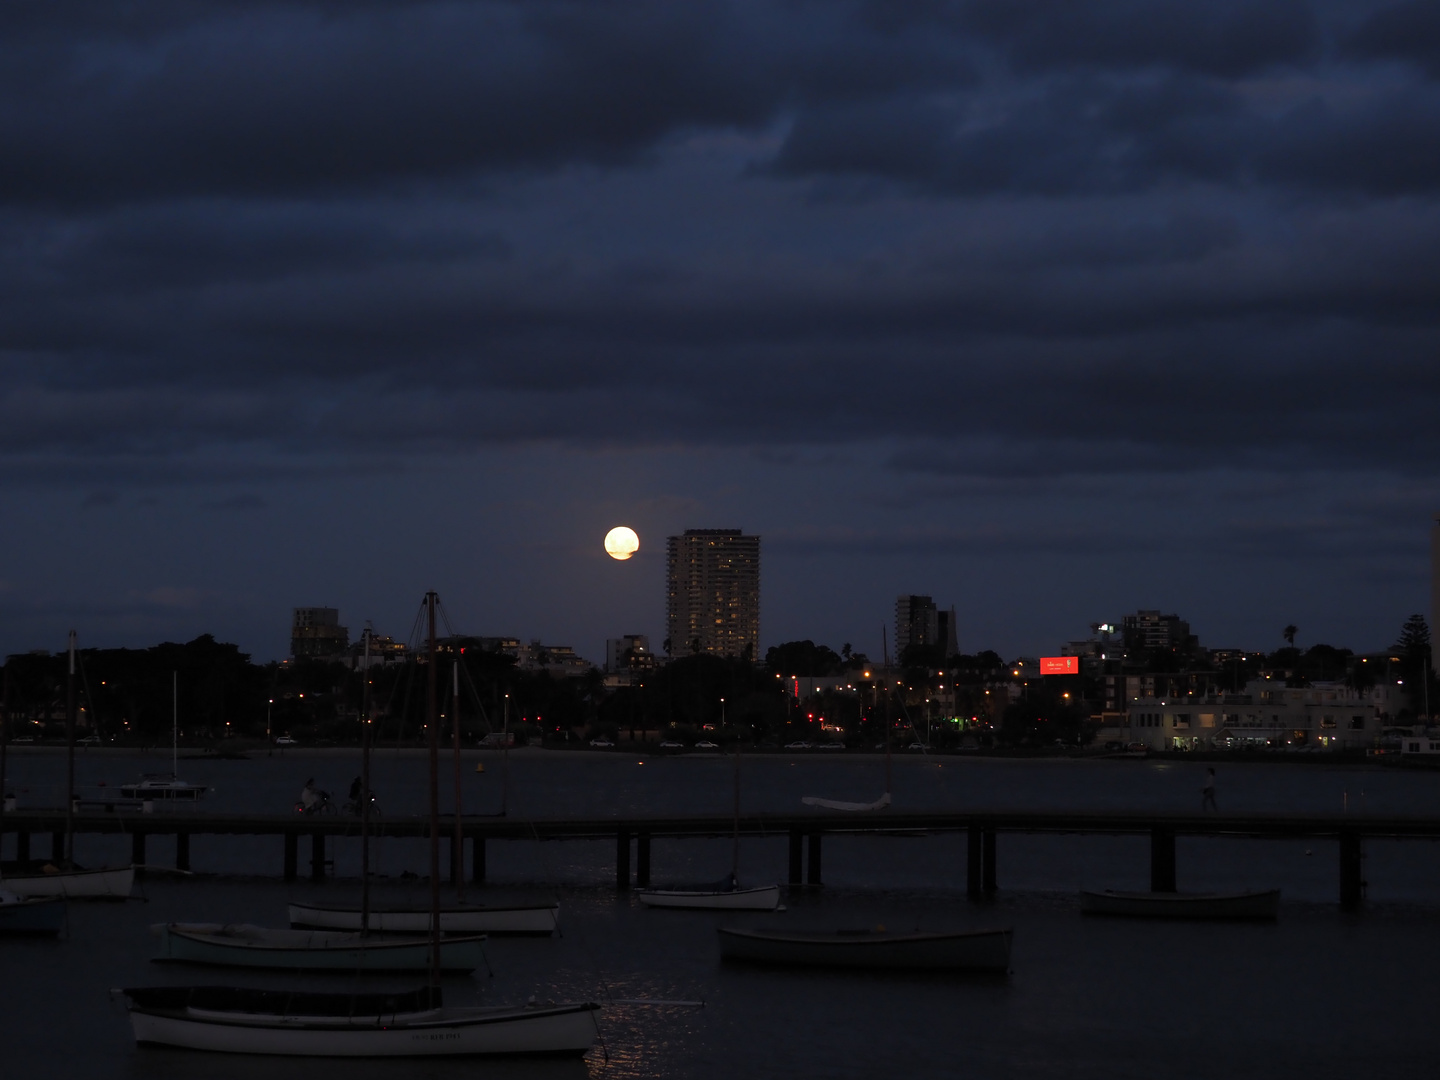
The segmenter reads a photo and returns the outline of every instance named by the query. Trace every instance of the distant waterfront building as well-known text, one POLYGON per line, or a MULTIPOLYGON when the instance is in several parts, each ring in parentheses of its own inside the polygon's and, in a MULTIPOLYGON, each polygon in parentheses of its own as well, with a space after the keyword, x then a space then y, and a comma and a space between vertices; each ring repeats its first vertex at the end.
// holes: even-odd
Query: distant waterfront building
POLYGON ((693 529, 667 539, 667 651, 674 656, 705 654, 755 659, 759 654, 760 584, 760 536, 746 536, 740 529, 693 529))
POLYGON ((903 594, 897 597, 895 612, 895 657, 898 662, 910 646, 932 646, 940 643, 940 614, 932 598, 925 595, 903 594))
POLYGON ((347 628, 339 624, 339 609, 316 607, 293 608, 291 642, 291 656, 296 659, 308 658, 339 657, 346 653, 349 643, 347 628))
POLYGON ((648 635, 624 635, 618 638, 607 639, 605 671, 612 673, 627 672, 633 670, 654 668, 655 658, 650 648, 648 635))
POLYGON ((1174 614, 1163 614, 1157 609, 1143 609, 1122 618, 1121 629, 1125 650, 1129 653, 1163 650, 1184 649, 1193 643, 1189 624, 1174 614))

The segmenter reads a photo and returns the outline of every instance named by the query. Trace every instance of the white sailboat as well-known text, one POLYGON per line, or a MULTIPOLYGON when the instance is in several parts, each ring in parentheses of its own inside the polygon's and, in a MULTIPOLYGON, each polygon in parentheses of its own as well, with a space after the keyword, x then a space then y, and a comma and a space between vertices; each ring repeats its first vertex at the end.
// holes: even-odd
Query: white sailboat
MULTIPOLYGON (((312 971, 327 970, 351 973, 423 971, 429 967, 431 943, 427 937, 378 937, 348 932, 275 929, 246 924, 173 923, 151 926, 161 940, 157 961, 175 961, 213 965, 312 971)), ((485 964, 483 935, 445 937, 440 944, 440 968, 447 973, 468 973, 485 964)))
POLYGON ((737 743, 735 754, 734 779, 732 858, 731 872, 726 878, 716 884, 640 889, 636 895, 640 902, 649 907, 718 910, 775 910, 779 904, 779 886, 774 884, 741 889, 739 882, 739 825, 740 795, 739 748, 737 743))
POLYGON ((178 672, 173 672, 172 678, 172 770, 170 774, 143 774, 142 779, 135 783, 121 786, 122 797, 145 800, 161 799, 197 801, 207 792, 207 785, 192 784, 178 778, 178 672))
MULTIPOLYGON (((491 905, 480 903, 445 905, 438 910, 441 933, 537 935, 550 935, 558 929, 558 901, 547 901, 531 903, 491 905)), ((360 906, 294 902, 289 905, 289 922, 295 928, 359 931, 363 929, 383 933, 425 933, 430 927, 432 914, 425 906, 404 904, 392 906, 370 905, 367 918, 360 906)))
POLYGON ((478 1055, 584 1055, 596 1039, 595 1002, 532 1007, 444 1008, 438 987, 410 994, 378 995, 295 993, 220 987, 125 988, 136 1043, 219 1052, 320 1057, 418 1057, 478 1055))
POLYGON ((272 1054, 324 1057, 399 1057, 498 1054, 584 1054, 596 1038, 595 1003, 575 1003, 537 1007, 492 1007, 444 1008, 438 981, 443 962, 439 870, 438 747, 435 610, 438 598, 433 591, 426 594, 429 630, 429 651, 427 708, 430 758, 430 899, 428 935, 429 986, 408 994, 323 994, 191 986, 126 989, 131 1021, 137 1042, 229 1053, 272 1054))

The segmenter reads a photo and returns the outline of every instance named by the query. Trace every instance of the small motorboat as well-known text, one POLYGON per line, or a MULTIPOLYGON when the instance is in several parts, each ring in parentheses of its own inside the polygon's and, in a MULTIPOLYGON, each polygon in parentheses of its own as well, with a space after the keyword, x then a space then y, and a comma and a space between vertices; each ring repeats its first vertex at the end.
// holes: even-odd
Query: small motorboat
POLYGON ((172 774, 145 774, 139 782, 120 786, 122 796, 129 799, 150 800, 185 800, 194 801, 202 798, 207 790, 207 785, 197 785, 179 779, 172 774))
POLYGON ((1008 972, 1013 931, 1009 928, 958 932, 889 932, 884 929, 824 932, 782 931, 720 927, 718 931, 723 959, 784 966, 835 967, 906 970, 954 970, 1008 972))
POLYGON ((1280 890, 1274 890, 1213 893, 1086 891, 1081 892, 1081 909, 1084 914, 1128 917, 1227 920, 1275 920, 1278 916, 1280 890))
POLYGON ((64 869, 47 863, 43 868, 6 873, 0 886, 23 898, 50 897, 76 899, 127 899, 132 891, 134 878, 134 867, 91 869, 64 869))
MULTIPOLYGON (((558 901, 494 905, 471 903, 442 906, 439 911, 440 931, 451 934, 516 934, 551 935, 558 927, 558 901)), ((292 927, 357 931, 361 929, 361 910, 360 906, 290 903, 289 920, 292 927)), ((425 934, 431 930, 431 913, 427 904, 374 905, 370 908, 368 928, 371 932, 425 934)))
MULTIPOLYGON (((175 961, 214 965, 297 970, 336 970, 348 972, 425 971, 430 967, 430 942, 428 938, 367 937, 355 932, 275 929, 246 924, 169 923, 152 926, 162 941, 157 961, 175 961)), ((484 964, 483 935, 445 937, 440 940, 440 971, 465 974, 484 964)))
POLYGON ((38 898, 24 898, 7 889, 0 888, 0 934, 11 935, 58 936, 64 926, 66 914, 66 905, 63 899, 50 897, 38 898))
POLYGON ((596 1039, 595 1004, 445 1008, 438 986, 399 994, 332 994, 202 986, 124 988, 137 1043, 220 1052, 321 1057, 396 1057, 535 1054, 581 1056, 596 1039))
POLYGON ((741 888, 735 875, 731 874, 718 883, 641 889, 636 894, 641 903, 649 907, 730 910, 775 910, 779 903, 779 885, 773 885, 741 888))

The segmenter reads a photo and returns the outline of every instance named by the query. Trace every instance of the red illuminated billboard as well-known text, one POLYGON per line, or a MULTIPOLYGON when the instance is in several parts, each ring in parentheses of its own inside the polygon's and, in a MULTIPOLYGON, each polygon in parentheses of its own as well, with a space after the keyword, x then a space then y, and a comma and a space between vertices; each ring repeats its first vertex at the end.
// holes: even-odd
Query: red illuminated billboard
POLYGON ((1041 657, 1040 662, 1040 675, 1063 675, 1079 673, 1079 658, 1074 656, 1062 656, 1060 657, 1041 657))

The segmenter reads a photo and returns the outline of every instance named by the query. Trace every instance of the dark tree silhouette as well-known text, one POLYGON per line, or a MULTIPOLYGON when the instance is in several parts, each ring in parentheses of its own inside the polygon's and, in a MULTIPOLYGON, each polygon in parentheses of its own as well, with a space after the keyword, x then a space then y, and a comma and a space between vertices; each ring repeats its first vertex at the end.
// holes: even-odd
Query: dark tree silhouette
POLYGON ((1296 636, 1299 630, 1295 625, 1291 624, 1285 627, 1282 632, 1282 636, 1287 642, 1289 646, 1294 647, 1296 636))

